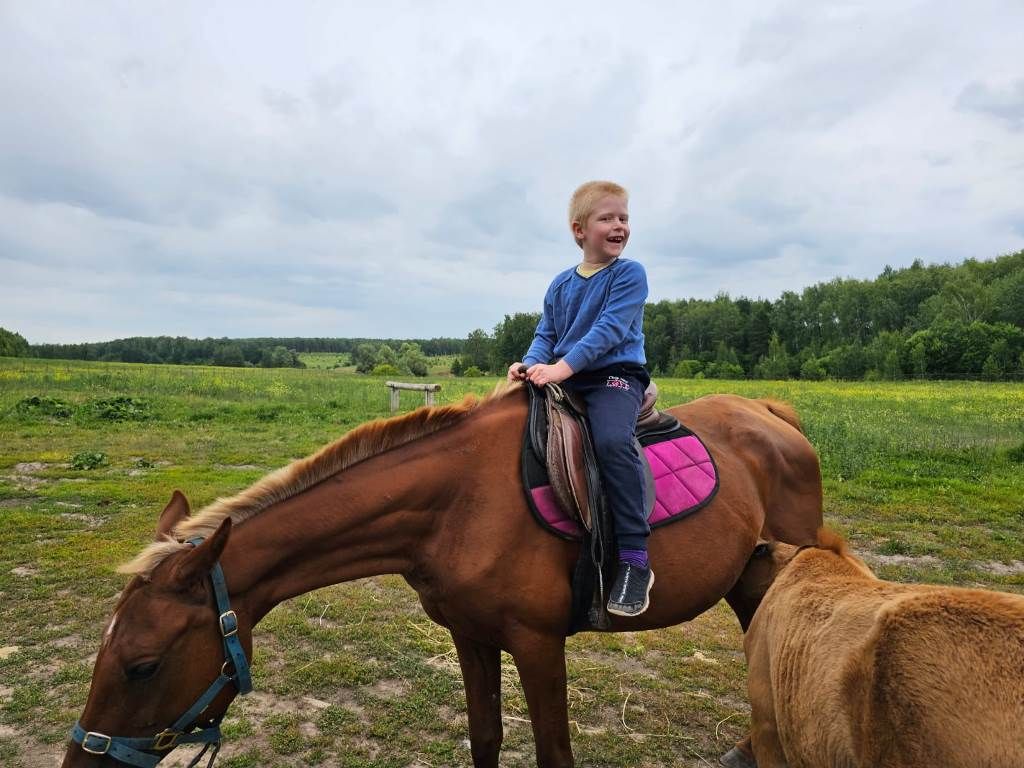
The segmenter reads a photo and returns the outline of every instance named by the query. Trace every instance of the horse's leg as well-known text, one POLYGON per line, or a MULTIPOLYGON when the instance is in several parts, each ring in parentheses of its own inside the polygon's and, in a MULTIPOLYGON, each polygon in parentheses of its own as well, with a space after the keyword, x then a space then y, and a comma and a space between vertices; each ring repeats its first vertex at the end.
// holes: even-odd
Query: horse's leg
POLYGON ((535 740, 537 764, 538 768, 571 768, 574 764, 569 735, 564 637, 531 633, 527 636, 518 636, 509 649, 516 664, 527 702, 535 740))
MULTIPOLYGON (((752 601, 748 596, 743 594, 741 587, 738 584, 724 597, 736 615, 744 632, 748 629, 758 606, 758 602, 752 601)), ((751 741, 751 736, 749 732, 732 750, 721 756, 719 761, 721 765, 727 768, 756 768, 751 741)))
POLYGON ((452 634, 462 671, 467 703, 472 758, 475 768, 497 768, 500 749, 503 738, 501 715, 500 674, 500 652, 498 648, 482 644, 454 632, 452 634))
POLYGON ((753 755, 753 751, 751 735, 749 734, 724 755, 719 758, 719 763, 726 768, 758 768, 756 761, 753 755))

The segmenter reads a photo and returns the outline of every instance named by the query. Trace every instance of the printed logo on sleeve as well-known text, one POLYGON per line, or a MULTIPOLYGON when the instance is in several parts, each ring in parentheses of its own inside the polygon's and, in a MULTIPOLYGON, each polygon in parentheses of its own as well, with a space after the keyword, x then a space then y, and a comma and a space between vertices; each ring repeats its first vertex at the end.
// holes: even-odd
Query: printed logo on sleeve
POLYGON ((615 376, 608 376, 607 380, 606 387, 617 388, 625 390, 630 390, 629 382, 623 378, 615 376))

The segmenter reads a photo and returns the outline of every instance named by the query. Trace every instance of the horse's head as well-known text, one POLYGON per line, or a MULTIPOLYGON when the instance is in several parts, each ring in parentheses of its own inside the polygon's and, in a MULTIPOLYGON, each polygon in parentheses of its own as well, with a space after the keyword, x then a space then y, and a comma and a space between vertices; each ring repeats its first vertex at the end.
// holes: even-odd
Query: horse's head
POLYGON ((736 595, 749 604, 758 605, 779 574, 797 555, 806 550, 811 550, 821 555, 813 562, 827 562, 829 570, 839 567, 860 573, 869 578, 876 578, 864 561, 851 553, 840 535, 826 528, 822 528, 818 531, 816 544, 799 546, 777 541, 759 541, 748 561, 735 587, 736 595))
MULTIPOLYGON (((89 696, 80 721, 79 743, 70 743, 63 766, 91 766, 145 765, 146 754, 161 755, 179 739, 168 734, 156 745, 133 739, 153 739, 179 721, 221 675, 230 676, 235 672, 225 661, 226 644, 210 575, 228 540, 231 524, 227 518, 211 536, 193 547, 172 553, 146 579, 136 576, 125 589, 106 628, 94 668, 89 696), (138 762, 115 758, 119 750, 110 749, 106 737, 122 740, 125 746, 143 753, 138 762), (82 732, 90 732, 88 739, 82 739, 82 732)), ((189 504, 177 490, 161 515, 157 528, 157 538, 163 540, 189 513, 189 504)), ((225 684, 196 718, 200 726, 218 720, 238 691, 234 682, 225 684)), ((246 626, 239 627, 240 640, 251 652, 251 629, 246 626)))
POLYGON ((745 632, 754 612, 780 571, 790 562, 801 548, 784 542, 760 540, 754 549, 733 591, 732 597, 748 608, 745 622, 741 620, 745 632))

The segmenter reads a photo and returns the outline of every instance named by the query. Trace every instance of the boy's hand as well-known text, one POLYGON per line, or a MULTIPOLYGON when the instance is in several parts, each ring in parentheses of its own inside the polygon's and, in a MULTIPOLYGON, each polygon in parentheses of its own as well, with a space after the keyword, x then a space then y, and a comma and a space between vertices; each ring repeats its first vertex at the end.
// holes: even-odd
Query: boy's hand
POLYGON ((569 365, 564 362, 564 360, 561 360, 553 365, 537 364, 529 368, 526 375, 530 382, 539 387, 542 387, 548 383, 558 383, 570 377, 574 372, 569 365))
POLYGON ((509 366, 507 374, 507 380, 510 382, 525 380, 527 378, 526 367, 522 362, 516 362, 509 366))

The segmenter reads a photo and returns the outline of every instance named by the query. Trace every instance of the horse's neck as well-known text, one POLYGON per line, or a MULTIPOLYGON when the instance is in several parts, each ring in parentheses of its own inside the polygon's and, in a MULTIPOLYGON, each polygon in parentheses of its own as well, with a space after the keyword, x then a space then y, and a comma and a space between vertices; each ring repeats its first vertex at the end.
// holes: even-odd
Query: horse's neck
POLYGON ((384 573, 406 573, 415 563, 418 546, 430 534, 436 515, 443 513, 439 500, 453 497, 448 486, 456 480, 452 471, 445 468, 444 450, 430 450, 438 435, 431 435, 351 467, 301 493, 276 504, 234 529, 222 559, 231 591, 240 594, 255 622, 282 600, 328 585, 384 573))

